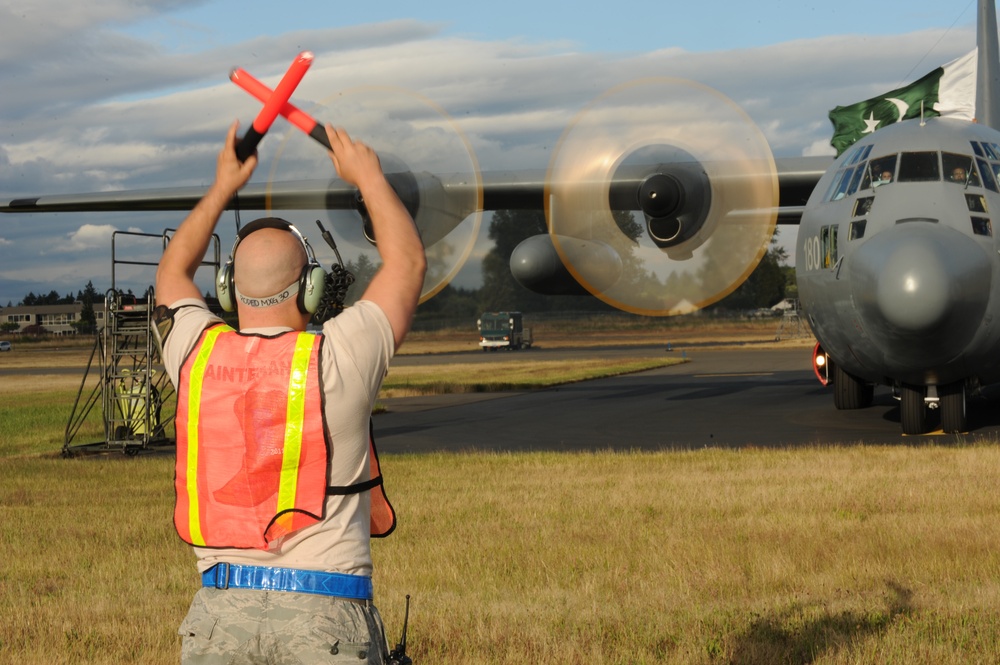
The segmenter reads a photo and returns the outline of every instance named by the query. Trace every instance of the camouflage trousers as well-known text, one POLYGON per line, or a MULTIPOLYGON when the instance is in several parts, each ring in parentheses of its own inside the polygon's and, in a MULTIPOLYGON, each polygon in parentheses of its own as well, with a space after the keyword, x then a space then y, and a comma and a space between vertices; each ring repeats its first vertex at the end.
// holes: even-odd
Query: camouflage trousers
POLYGON ((196 594, 186 617, 178 630, 182 638, 182 665, 297 665, 315 663, 345 663, 382 665, 389 659, 382 618, 372 603, 312 594, 259 590, 202 588, 196 594))

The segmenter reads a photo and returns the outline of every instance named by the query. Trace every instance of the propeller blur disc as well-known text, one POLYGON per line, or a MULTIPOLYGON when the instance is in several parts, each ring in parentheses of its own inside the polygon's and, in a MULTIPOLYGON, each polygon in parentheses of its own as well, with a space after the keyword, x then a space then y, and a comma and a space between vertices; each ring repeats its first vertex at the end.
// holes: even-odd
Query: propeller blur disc
POLYGON ((778 193, 777 173, 769 146, 759 129, 735 103, 716 91, 696 83, 678 79, 656 78, 639 80, 613 88, 586 107, 564 132, 550 161, 546 184, 546 215, 554 245, 567 269, 593 296, 628 312, 659 316, 687 313, 710 304, 731 293, 746 279, 766 253, 774 231, 778 193), (603 264, 581 260, 577 241, 604 242, 620 256, 623 272, 610 285, 603 264), (643 208, 654 218, 647 226, 643 208), (686 206, 687 213, 674 212, 686 206))
MULTIPOLYGON (((403 88, 373 86, 350 89, 333 95, 307 111, 321 124, 327 122, 346 130, 352 139, 364 141, 378 153, 385 174, 413 216, 424 243, 428 267, 419 302, 424 302, 444 288, 456 275, 470 255, 478 235, 482 213, 482 182, 477 160, 469 142, 445 111, 429 100, 403 88)), ((269 173, 267 207, 271 214, 294 220, 320 219, 332 234, 345 263, 353 266, 357 281, 350 292, 359 297, 380 263, 379 253, 363 233, 363 217, 356 207, 355 190, 337 178, 328 153, 322 146, 298 130, 288 130, 269 173), (277 206, 292 207, 289 203, 272 204, 272 194, 280 193, 283 183, 326 178, 326 190, 294 203, 295 211, 283 216, 277 206)), ((329 265, 336 257, 324 243, 311 242, 322 264, 329 265)), ((308 237, 312 224, 296 224, 308 237)))

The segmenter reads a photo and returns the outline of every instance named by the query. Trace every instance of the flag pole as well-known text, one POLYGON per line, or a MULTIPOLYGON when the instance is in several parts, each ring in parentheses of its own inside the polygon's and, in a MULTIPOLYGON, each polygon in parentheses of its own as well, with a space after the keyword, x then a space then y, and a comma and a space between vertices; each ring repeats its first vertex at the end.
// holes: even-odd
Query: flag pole
POLYGON ((1000 46, 998 46, 998 38, 995 0, 978 0, 977 39, 978 52, 976 90, 976 107, 975 116, 978 123, 1000 130, 1000 69, 1000 46))

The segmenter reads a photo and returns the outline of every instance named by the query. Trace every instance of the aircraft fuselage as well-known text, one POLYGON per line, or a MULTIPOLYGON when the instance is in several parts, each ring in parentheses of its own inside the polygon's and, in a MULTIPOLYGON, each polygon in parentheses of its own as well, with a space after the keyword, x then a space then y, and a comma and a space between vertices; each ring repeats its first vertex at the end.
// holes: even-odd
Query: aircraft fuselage
POLYGON ((967 121, 933 118, 893 124, 857 142, 836 160, 814 189, 802 217, 796 249, 796 272, 801 303, 811 328, 832 361, 849 374, 870 383, 915 387, 942 386, 964 382, 965 387, 1000 381, 1000 299, 1000 247, 994 233, 994 217, 1000 209, 1000 132, 967 121))

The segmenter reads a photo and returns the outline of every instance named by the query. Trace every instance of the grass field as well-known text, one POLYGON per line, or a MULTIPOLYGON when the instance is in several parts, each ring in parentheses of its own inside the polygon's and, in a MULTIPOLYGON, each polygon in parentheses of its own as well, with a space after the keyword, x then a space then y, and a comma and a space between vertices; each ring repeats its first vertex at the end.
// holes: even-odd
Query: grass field
MULTIPOLYGON (((994 443, 952 447, 925 445, 645 452, 383 455, 388 494, 399 512, 399 529, 388 539, 374 541, 376 597, 393 643, 399 638, 405 593, 412 595, 408 649, 417 665, 483 663, 693 663, 697 664, 998 663, 1000 655, 1000 445, 994 443)), ((60 446, 63 421, 55 412, 76 389, 23 391, 21 407, 38 406, 29 419, 8 427, 11 411, 0 411, 0 540, 6 555, 0 569, 0 663, 176 663, 180 652, 176 629, 198 584, 192 554, 171 529, 173 462, 169 455, 56 458, 38 449, 47 435, 60 446), (26 448, 21 442, 28 430, 38 430, 38 440, 26 448)))

